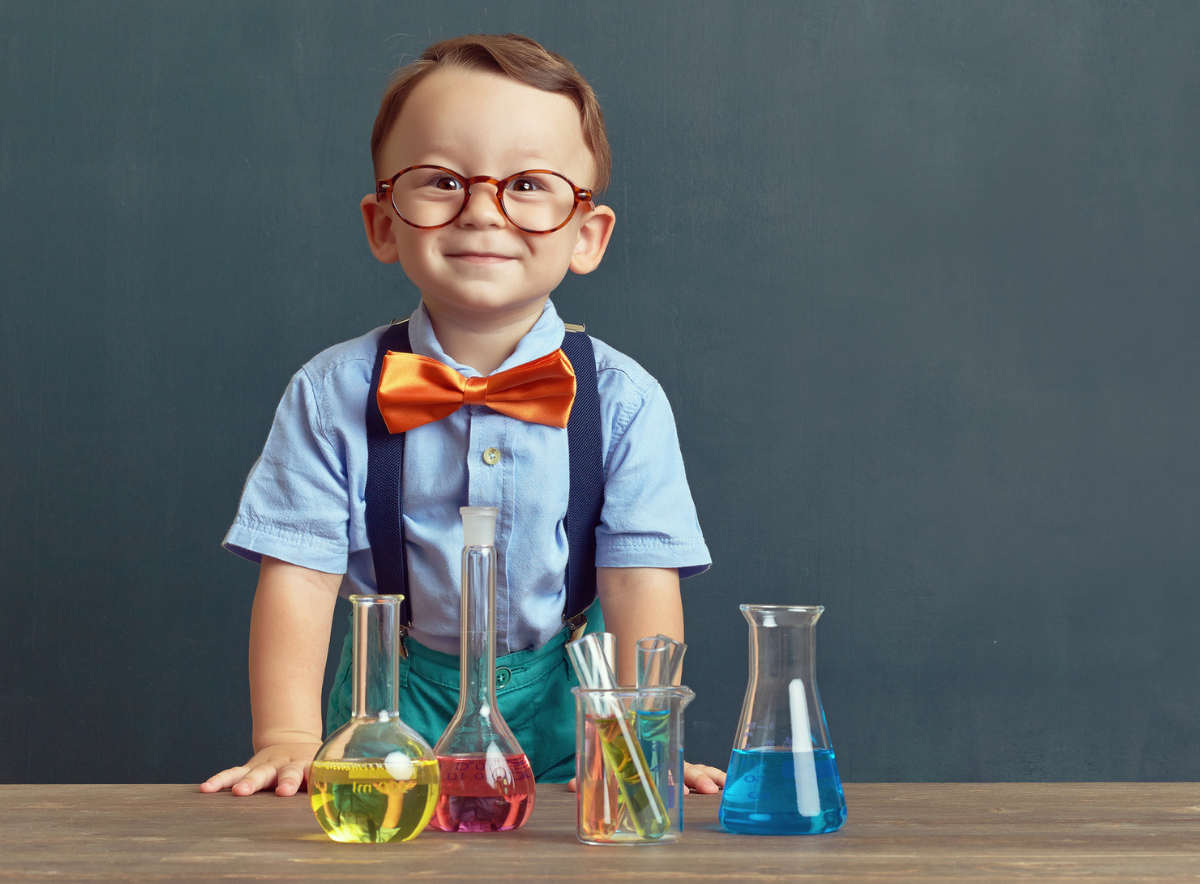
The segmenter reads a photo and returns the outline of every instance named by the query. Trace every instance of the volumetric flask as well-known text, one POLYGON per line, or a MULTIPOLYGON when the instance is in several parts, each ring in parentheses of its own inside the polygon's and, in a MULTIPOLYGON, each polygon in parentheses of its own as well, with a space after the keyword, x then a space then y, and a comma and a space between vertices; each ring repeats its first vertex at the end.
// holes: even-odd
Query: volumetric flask
POLYGON ((686 687, 665 687, 600 689, 572 688, 576 698, 577 780, 577 836, 584 843, 601 845, 618 844, 636 845, 672 842, 680 837, 683 827, 683 711, 695 695, 686 687))
POLYGON ((824 610, 822 606, 802 607, 745 605, 739 607, 750 625, 749 679, 719 812, 721 824, 732 833, 774 835, 827 833, 839 829, 846 820, 846 805, 815 679, 815 623, 824 610))
POLYGON ((400 595, 352 595, 353 617, 353 671, 352 718, 329 737, 319 749, 310 768, 310 801, 319 824, 333 840, 347 842, 381 842, 410 840, 424 829, 432 815, 439 795, 439 775, 433 752, 425 741, 398 718, 398 660, 397 653, 400 595))
POLYGON ((495 619, 496 557, 494 542, 497 507, 463 507, 464 547, 462 559, 460 682, 459 704, 455 714, 434 749, 441 775, 441 794, 430 827, 449 832, 482 832, 507 831, 520 827, 528 819, 535 802, 535 783, 529 760, 499 712, 495 689, 495 619))

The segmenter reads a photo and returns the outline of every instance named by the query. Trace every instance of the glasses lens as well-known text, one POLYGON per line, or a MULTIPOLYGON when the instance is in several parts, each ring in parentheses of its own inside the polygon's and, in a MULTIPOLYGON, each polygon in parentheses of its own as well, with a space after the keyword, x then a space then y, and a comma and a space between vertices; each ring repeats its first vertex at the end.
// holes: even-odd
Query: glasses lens
POLYGON ((434 227, 448 223, 458 212, 462 206, 466 192, 465 182, 456 175, 445 170, 432 167, 417 167, 407 171, 396 179, 391 193, 394 206, 401 216, 412 224, 423 227, 434 227))
POLYGON ((554 173, 538 171, 533 171, 520 174, 508 182, 501 196, 505 212, 515 225, 530 231, 552 231, 568 219, 575 205, 574 189, 567 180, 554 173))

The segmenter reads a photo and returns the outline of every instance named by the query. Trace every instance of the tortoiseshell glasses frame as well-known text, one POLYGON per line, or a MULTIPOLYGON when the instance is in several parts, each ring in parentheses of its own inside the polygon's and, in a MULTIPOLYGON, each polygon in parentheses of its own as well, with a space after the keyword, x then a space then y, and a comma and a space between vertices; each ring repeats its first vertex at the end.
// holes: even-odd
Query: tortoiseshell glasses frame
POLYGON ((591 203, 595 200, 591 189, 579 187, 560 173, 543 169, 532 169, 519 172, 501 179, 485 176, 466 177, 451 169, 434 165, 422 164, 405 168, 390 178, 377 181, 375 198, 380 202, 387 196, 399 218, 411 227, 424 230, 437 229, 449 225, 462 215, 468 204, 473 186, 480 183, 489 184, 495 187, 493 198, 506 219, 520 230, 531 234, 550 233, 565 227, 575 215, 580 203, 591 203), (443 173, 458 182, 463 193, 461 205, 450 218, 438 224, 419 224, 408 218, 396 203, 396 183, 404 174, 423 169, 443 173), (570 188, 570 195, 573 199, 567 216, 554 226, 540 229, 524 226, 512 217, 503 197, 511 183, 535 175, 550 176, 563 182, 570 188))

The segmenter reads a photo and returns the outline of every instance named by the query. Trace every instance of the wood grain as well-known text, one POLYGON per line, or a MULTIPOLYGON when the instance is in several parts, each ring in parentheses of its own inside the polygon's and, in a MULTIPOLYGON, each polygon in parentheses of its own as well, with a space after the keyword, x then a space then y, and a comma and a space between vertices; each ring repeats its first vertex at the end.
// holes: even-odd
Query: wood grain
POLYGON ((726 834, 717 824, 718 797, 693 795, 685 800, 685 835, 678 844, 641 847, 588 847, 574 837, 574 797, 561 786, 539 786, 536 811, 524 829, 500 835, 448 835, 428 831, 405 845, 340 845, 327 840, 316 825, 304 797, 204 795, 185 785, 0 785, 0 880, 149 881, 567 881, 957 881, 1200 880, 1200 784, 849 784, 846 789, 850 818, 842 832, 814 837, 754 837, 726 834))

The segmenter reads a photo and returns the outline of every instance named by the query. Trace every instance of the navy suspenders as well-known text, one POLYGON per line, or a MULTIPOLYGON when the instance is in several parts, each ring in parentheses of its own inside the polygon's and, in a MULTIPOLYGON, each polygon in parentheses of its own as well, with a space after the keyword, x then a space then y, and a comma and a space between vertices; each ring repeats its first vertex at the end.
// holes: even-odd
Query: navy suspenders
MULTIPOLYGON (((595 531, 599 524, 604 494, 600 408, 594 351, 590 339, 583 331, 566 331, 562 346, 576 373, 576 394, 567 426, 570 467, 570 490, 565 524, 569 551, 564 619, 577 633, 585 621, 584 613, 596 596, 595 531)), ((389 351, 411 352, 407 321, 392 324, 381 337, 373 370, 366 410, 368 469, 366 488, 366 522, 379 594, 405 594, 399 615, 405 628, 411 624, 402 510, 404 433, 389 434, 376 402, 384 355, 389 351)))
POLYGON ((400 622, 405 627, 411 624, 411 608, 407 586, 407 565, 401 512, 403 459, 405 434, 389 434, 377 404, 377 397, 384 354, 390 350, 397 352, 410 352, 407 321, 390 325, 381 338, 374 365, 366 410, 366 423, 368 446, 368 469, 365 493, 367 534, 370 542, 378 592, 382 594, 403 594, 405 598, 401 605, 400 622))
POLYGON ((564 620, 572 626, 576 638, 580 634, 584 613, 596 597, 596 530, 600 524, 604 493, 604 480, 600 406, 594 349, 588 334, 581 330, 565 332, 562 347, 576 374, 576 394, 567 425, 570 471, 570 489, 565 525, 568 537, 569 557, 564 620))

